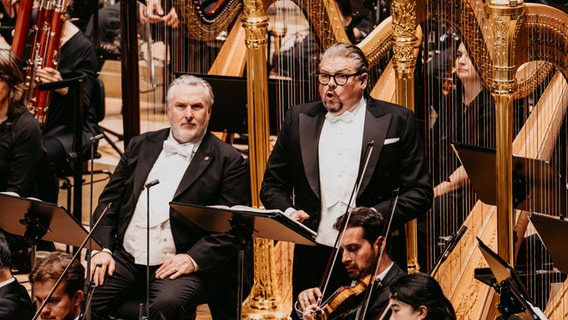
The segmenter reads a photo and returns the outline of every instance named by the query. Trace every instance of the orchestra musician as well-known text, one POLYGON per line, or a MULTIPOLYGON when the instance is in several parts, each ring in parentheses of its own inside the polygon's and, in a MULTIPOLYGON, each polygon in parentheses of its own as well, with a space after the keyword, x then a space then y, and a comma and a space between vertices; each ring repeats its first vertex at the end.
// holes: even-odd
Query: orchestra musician
MULTIPOLYGON (((46 170, 42 170, 45 166, 45 151, 40 127, 38 123, 26 108, 24 76, 20 61, 13 52, 7 49, 0 49, 0 192, 10 192, 22 197, 35 197, 45 200, 46 189, 42 183, 48 181, 43 174, 46 170)), ((5 233, 12 253, 12 263, 19 273, 28 273, 31 269, 31 258, 29 250, 30 246, 22 237, 5 233)), ((45 243, 38 243, 43 247, 45 243)))
POLYGON ((0 319, 17 319, 26 320, 33 319, 34 309, 26 288, 20 284, 16 278, 11 274, 11 253, 6 239, 2 233, 0 233, 0 319))
POLYGON ((32 288, 33 297, 38 308, 47 300, 42 310, 40 311, 41 319, 68 320, 79 320, 82 313, 81 307, 84 294, 85 269, 79 260, 73 260, 71 264, 71 257, 67 254, 60 252, 54 252, 40 260, 29 275, 29 278, 32 288), (54 286, 69 264, 70 266, 62 280, 49 299, 48 296, 54 286))
MULTIPOLYGON (((327 49, 322 56, 317 77, 321 101, 294 106, 287 111, 283 125, 268 161, 260 193, 264 206, 269 209, 280 209, 291 218, 301 222, 318 233, 316 247, 295 245, 293 279, 294 297, 304 289, 319 286, 325 267, 324 261, 328 260, 338 234, 332 227, 336 219, 346 211, 347 206, 367 206, 378 212, 387 212, 391 193, 396 187, 401 189, 393 221, 393 258, 402 268, 406 268, 406 251, 403 232, 400 228, 406 222, 426 212, 431 206, 433 191, 423 150, 423 144, 413 113, 403 107, 369 97, 366 91, 368 84, 368 63, 361 49, 352 44, 336 44, 327 49), (366 149, 372 149, 366 171, 357 194, 349 204, 350 195, 365 164, 366 149)), ((341 266, 333 270, 331 290, 349 282, 349 278, 341 266)))
POLYGON ((1 48, 0 53, 0 192, 13 192, 23 197, 38 196, 35 192, 37 178, 42 160, 45 155, 41 131, 38 123, 28 111, 25 104, 25 91, 24 76, 19 59, 9 50, 1 48))
POLYGON ((456 315, 454 309, 450 301, 446 297, 437 281, 430 276, 424 273, 412 273, 399 278, 389 287, 390 293, 391 310, 392 314, 390 319, 395 320, 456 320, 456 315))
MULTIPOLYGON (((340 246, 343 264, 354 284, 363 280, 366 276, 371 275, 377 279, 366 311, 364 319, 376 319, 388 305, 389 297, 388 285, 407 273, 391 260, 386 239, 381 233, 386 222, 383 215, 367 207, 357 207, 352 211, 350 216, 346 215, 339 216, 333 228, 340 232, 345 228, 340 246), (380 256, 379 267, 375 267, 380 256)), ((322 294, 320 288, 311 288, 304 291, 298 295, 298 300, 295 306, 297 311, 302 313, 303 319, 310 320, 313 314, 321 309, 320 305, 322 294)), ((359 311, 361 304, 357 304, 353 309, 349 309, 335 317, 327 317, 327 319, 359 319, 355 316, 359 311)))
MULTIPOLYGON (((464 43, 460 42, 457 49, 455 61, 456 76, 459 80, 457 88, 452 94, 452 105, 447 109, 441 109, 434 128, 437 134, 448 145, 453 142, 459 142, 477 145, 489 148, 495 148, 495 134, 493 124, 495 120, 494 101, 489 91, 484 85, 472 62, 464 43), (455 124, 451 132, 443 132, 441 127, 450 121, 455 124)), ((469 181, 463 167, 456 168, 460 165, 453 153, 447 156, 452 159, 441 159, 439 164, 448 163, 455 163, 456 171, 452 172, 446 181, 438 182, 434 189, 435 198, 439 197, 461 188, 469 181)), ((454 205, 460 208, 461 205, 454 205)))
POLYGON ((171 127, 143 134, 132 139, 109 182, 100 196, 98 206, 94 214, 95 222, 109 203, 110 208, 94 233, 94 238, 100 241, 104 248, 102 252, 94 252, 91 261, 91 277, 97 287, 92 300, 93 319, 104 319, 118 308, 119 304, 135 295, 137 288, 145 288, 147 255, 151 266, 149 308, 151 318, 179 319, 181 314, 188 313, 198 304, 207 302, 214 319, 236 319, 236 300, 232 297, 236 292, 236 258, 237 248, 232 234, 212 234, 199 228, 169 206, 170 200, 198 205, 223 205, 250 204, 249 176, 247 163, 238 151, 217 138, 207 130, 214 100, 211 86, 201 78, 185 75, 174 80, 167 91, 166 110, 171 127), (147 223, 150 228, 150 252, 146 250, 146 237, 147 223), (146 206, 149 191, 151 195, 150 209, 146 206), (155 178, 160 182, 149 189, 149 182, 155 183, 155 178))
MULTIPOLYGON (((419 228, 424 236, 428 233, 436 241, 443 236, 447 236, 457 231, 473 208, 476 198, 470 185, 468 175, 452 149, 451 144, 456 142, 470 144, 488 148, 495 148, 496 135, 495 130, 495 103, 489 91, 484 85, 469 55, 464 42, 459 41, 456 46, 454 65, 456 80, 455 89, 450 92, 449 103, 440 103, 437 117, 431 130, 433 138, 431 157, 434 188, 434 203, 432 209, 432 219, 433 223, 429 223, 427 232, 424 225, 420 224, 419 228), (452 221, 453 226, 449 229, 441 221, 452 221)), ((443 247, 435 246, 432 252, 436 258, 442 253, 443 247)))
MULTIPOLYGON (((96 30, 98 39, 95 39, 95 29, 93 16, 89 21, 87 25, 85 34, 97 44, 97 48, 111 54, 120 54, 120 25, 121 21, 120 8, 120 1, 114 4, 108 5, 98 10, 98 25, 96 30)), ((148 23, 153 24, 163 24, 168 27, 177 28, 180 23, 175 7, 168 3, 169 11, 166 13, 160 0, 148 0, 146 5, 138 3, 139 16, 139 23, 143 25, 148 23)))
MULTIPOLYGON (((89 157, 91 145, 90 138, 100 133, 97 123, 96 107, 91 103, 95 89, 98 66, 96 54, 94 47, 87 37, 66 17, 62 27, 60 55, 56 68, 46 67, 37 69, 36 73, 42 84, 76 77, 81 74, 85 74, 82 96, 84 108, 84 118, 81 143, 82 149, 76 151, 82 159, 89 157)), ((73 150, 74 109, 77 108, 73 90, 80 90, 76 87, 66 87, 53 90, 46 121, 43 131, 44 141, 47 151, 47 159, 58 175, 69 173, 71 168, 69 164, 69 155, 73 150)))

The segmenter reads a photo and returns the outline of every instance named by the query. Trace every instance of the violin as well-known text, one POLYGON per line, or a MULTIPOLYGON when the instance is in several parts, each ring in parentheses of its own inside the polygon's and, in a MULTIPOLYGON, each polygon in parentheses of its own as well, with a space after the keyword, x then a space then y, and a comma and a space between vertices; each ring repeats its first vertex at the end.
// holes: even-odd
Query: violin
POLYGON ((320 309, 312 315, 311 320, 319 320, 324 319, 322 314, 325 314, 325 319, 333 318, 347 311, 350 311, 354 309, 362 303, 365 296, 365 293, 371 282, 372 275, 369 274, 360 280, 353 286, 343 286, 339 288, 321 305, 320 309))

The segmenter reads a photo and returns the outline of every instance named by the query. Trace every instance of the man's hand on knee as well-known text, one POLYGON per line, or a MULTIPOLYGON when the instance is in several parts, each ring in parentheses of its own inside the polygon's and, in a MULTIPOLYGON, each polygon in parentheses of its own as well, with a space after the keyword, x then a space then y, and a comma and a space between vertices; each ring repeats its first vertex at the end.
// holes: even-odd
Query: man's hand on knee
POLYGON ((97 286, 103 285, 105 276, 108 272, 109 277, 113 275, 115 268, 115 262, 111 254, 105 251, 95 253, 91 258, 91 261, 90 265, 91 269, 90 274, 90 278, 94 283, 97 286))
POLYGON ((196 271, 196 267, 193 261, 189 255, 182 253, 184 254, 178 254, 173 257, 166 260, 163 263, 156 271, 156 278, 160 279, 164 279, 168 277, 173 280, 185 274, 189 274, 196 271))

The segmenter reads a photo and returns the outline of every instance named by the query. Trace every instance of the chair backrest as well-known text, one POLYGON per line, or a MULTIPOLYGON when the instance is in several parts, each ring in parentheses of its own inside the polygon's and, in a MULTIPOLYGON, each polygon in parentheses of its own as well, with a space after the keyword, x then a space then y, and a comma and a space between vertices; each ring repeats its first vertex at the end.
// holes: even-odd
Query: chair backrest
POLYGON ((92 100, 92 104, 95 108, 96 114, 96 123, 100 122, 104 119, 105 115, 105 89, 103 81, 97 77, 95 86, 93 90, 92 100))

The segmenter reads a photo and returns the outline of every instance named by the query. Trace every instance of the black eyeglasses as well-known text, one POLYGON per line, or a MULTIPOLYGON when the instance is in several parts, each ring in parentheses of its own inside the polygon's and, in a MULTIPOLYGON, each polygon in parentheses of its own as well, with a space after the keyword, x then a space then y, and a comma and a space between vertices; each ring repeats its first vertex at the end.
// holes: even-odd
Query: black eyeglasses
POLYGON ((334 82, 339 86, 343 86, 344 85, 348 82, 349 78, 353 76, 357 76, 363 73, 365 73, 361 71, 351 74, 340 74, 342 73, 332 75, 325 73, 318 73, 316 74, 318 82, 323 85, 327 85, 333 77, 334 82))

